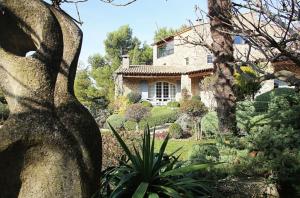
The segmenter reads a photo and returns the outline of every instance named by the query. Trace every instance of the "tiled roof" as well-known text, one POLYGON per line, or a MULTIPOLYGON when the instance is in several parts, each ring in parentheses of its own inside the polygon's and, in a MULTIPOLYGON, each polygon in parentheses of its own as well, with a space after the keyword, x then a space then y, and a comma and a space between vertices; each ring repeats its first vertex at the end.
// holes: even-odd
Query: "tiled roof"
POLYGON ((294 63, 294 62, 287 58, 281 58, 281 59, 272 63, 274 67, 274 72, 283 71, 281 70, 286 70, 294 73, 298 75, 300 75, 300 67, 294 63))
POLYGON ((130 75, 166 75, 173 76, 177 75, 194 73, 212 71, 213 67, 200 68, 198 67, 184 66, 180 67, 176 66, 162 66, 142 65, 132 65, 128 68, 124 68, 120 67, 115 73, 117 74, 130 75))

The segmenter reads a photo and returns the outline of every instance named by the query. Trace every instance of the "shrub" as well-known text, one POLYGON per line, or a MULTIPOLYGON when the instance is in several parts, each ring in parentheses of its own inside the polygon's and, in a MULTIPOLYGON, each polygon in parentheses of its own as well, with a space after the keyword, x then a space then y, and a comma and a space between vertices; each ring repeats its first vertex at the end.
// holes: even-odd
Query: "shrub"
POLYGON ((257 72, 253 70, 250 66, 242 66, 240 68, 243 73, 247 75, 247 77, 236 72, 234 74, 235 82, 236 94, 240 101, 241 100, 247 98, 254 98, 255 93, 261 88, 261 87, 260 83, 256 81, 256 79, 258 76, 257 72))
POLYGON ((169 132, 170 136, 176 139, 178 139, 182 137, 183 137, 183 131, 180 125, 176 123, 172 123, 169 127, 169 132))
POLYGON ((193 146, 189 151, 189 160, 193 163, 201 163, 214 162, 218 162, 220 157, 219 149, 213 144, 196 144, 198 145, 193 145, 193 146))
POLYGON ((0 102, 0 124, 1 124, 8 118, 10 111, 9 113, 8 105, 6 104, 4 104, 0 102))
POLYGON ((138 123, 144 118, 148 115, 149 111, 149 109, 148 107, 144 107, 142 104, 138 103, 139 104, 134 104, 130 105, 126 111, 125 116, 126 120, 132 120, 138 123))
POLYGON ((130 105, 126 111, 125 116, 126 120, 128 120, 135 121, 137 124, 137 130, 139 129, 138 125, 143 118, 147 117, 149 113, 149 109, 148 107, 144 107, 142 104, 138 103, 139 104, 134 104, 130 105))
POLYGON ((255 100, 254 107, 255 105, 255 110, 258 112, 266 112, 268 109, 269 101, 270 103, 271 99, 277 96, 295 96, 299 95, 294 91, 296 90, 289 88, 277 88, 273 90, 262 94, 256 97, 255 100))
POLYGON ((104 128, 108 128, 108 123, 110 123, 114 128, 118 129, 118 130, 123 128, 124 126, 125 121, 125 117, 121 115, 117 114, 114 114, 112 115, 107 118, 105 126, 107 126, 104 128))
POLYGON ((154 106, 148 101, 142 101, 141 104, 145 107, 149 107, 150 108, 154 106))
MULTIPOLYGON (((121 147, 116 140, 111 132, 107 132, 103 132, 101 133, 102 139, 102 155, 103 153, 102 160, 102 168, 103 170, 109 167, 115 166, 119 165, 119 163, 121 159, 125 154, 121 147)), ((133 145, 137 145, 138 143, 141 139, 140 134, 134 133, 135 132, 128 133, 125 131, 120 131, 119 134, 130 148, 132 151, 133 149, 133 145)))
POLYGON ((126 131, 132 131, 136 130, 137 127, 137 123, 134 121, 129 120, 124 123, 124 128, 125 126, 126 131))
POLYGON ((240 105, 237 112, 238 122, 244 124, 241 126, 248 130, 249 135, 245 137, 246 142, 245 144, 251 152, 255 152, 257 155, 247 162, 248 163, 244 170, 252 170, 251 174, 256 175, 266 175, 282 188, 280 189, 289 188, 289 195, 294 196, 292 193, 296 192, 300 185, 299 176, 300 178, 300 135, 299 133, 300 125, 299 121, 300 117, 300 98, 298 94, 285 94, 278 96, 271 94, 269 99, 267 111, 263 112, 257 112, 252 102, 245 102, 240 105))
POLYGON ((208 136, 216 136, 214 135, 218 134, 218 120, 217 113, 215 111, 211 111, 209 112, 201 118, 201 128, 205 135, 208 136))
POLYGON ((138 103, 141 99, 141 94, 137 92, 130 92, 127 96, 127 98, 131 104, 133 104, 138 103))
POLYGON ((167 106, 170 107, 180 107, 180 103, 175 101, 171 101, 167 103, 167 106))
POLYGON ((150 116, 144 119, 140 122, 140 127, 145 128, 147 124, 151 127, 158 126, 167 123, 172 123, 176 121, 178 117, 179 114, 177 110, 169 107, 163 106, 156 106, 158 107, 153 107, 150 113, 150 116))
POLYGON ((183 113, 185 113, 193 117, 199 117, 203 115, 208 111, 204 104, 201 101, 197 100, 186 100, 182 102, 180 106, 180 111, 183 113))
POLYGON ((112 109, 112 112, 117 113, 124 114, 126 110, 129 105, 129 102, 127 98, 128 97, 120 96, 118 97, 109 105, 109 109, 112 109))
POLYGON ((181 91, 181 96, 182 100, 188 100, 192 97, 191 96, 189 92, 186 88, 183 88, 181 91))
POLYGON ((149 127, 145 131, 140 145, 134 148, 134 152, 132 152, 120 135, 112 128, 113 133, 126 154, 127 160, 122 160, 119 166, 112 167, 103 172, 101 180, 100 190, 97 197, 148 197, 196 197, 209 196, 211 193, 206 182, 201 180, 192 178, 189 174, 203 170, 211 166, 209 164, 199 164, 184 166, 178 162, 178 157, 165 155, 165 150, 169 140, 169 135, 165 138, 157 154, 154 150, 155 138, 151 137, 149 127))
POLYGON ((191 100, 200 100, 201 102, 201 97, 197 95, 193 95, 195 96, 192 96, 191 100))

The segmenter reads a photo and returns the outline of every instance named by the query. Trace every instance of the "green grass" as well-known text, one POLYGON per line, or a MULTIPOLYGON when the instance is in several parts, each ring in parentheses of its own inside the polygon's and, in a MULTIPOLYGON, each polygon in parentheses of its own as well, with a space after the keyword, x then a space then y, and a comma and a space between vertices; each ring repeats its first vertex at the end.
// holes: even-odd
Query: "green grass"
MULTIPOLYGON (((210 140, 198 140, 200 141, 188 139, 189 140, 182 140, 170 139, 167 146, 166 151, 167 154, 171 154, 173 152, 177 149, 181 147, 183 148, 176 154, 181 154, 180 159, 183 160, 188 160, 188 153, 190 149, 191 149, 193 145, 198 144, 213 143, 216 141, 214 140, 208 139, 210 140)), ((155 142, 155 151, 158 152, 163 140, 159 139, 156 139, 155 142)))

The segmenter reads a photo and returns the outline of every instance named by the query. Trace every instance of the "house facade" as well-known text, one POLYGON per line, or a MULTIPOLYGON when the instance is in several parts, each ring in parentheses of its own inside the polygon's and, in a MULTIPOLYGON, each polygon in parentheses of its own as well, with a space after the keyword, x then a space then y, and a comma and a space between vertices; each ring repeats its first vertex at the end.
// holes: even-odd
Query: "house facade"
MULTIPOLYGON (((116 85, 115 92, 116 96, 125 95, 125 96, 131 92, 139 92, 144 100, 151 102, 154 105, 165 105, 171 101, 180 101, 182 97, 183 93, 192 96, 200 96, 203 103, 209 107, 214 107, 216 104, 212 90, 201 90, 201 83, 204 78, 212 74, 214 70, 213 62, 214 58, 211 52, 204 47, 194 44, 199 38, 199 32, 208 39, 206 42, 211 43, 210 30, 210 25, 207 23, 203 23, 198 25, 190 27, 169 37, 157 42, 153 44, 153 65, 130 65, 130 61, 128 56, 123 56, 123 62, 119 69, 115 71, 116 77, 116 85)), ((247 52, 248 46, 242 38, 237 36, 234 39, 235 57, 247 52)), ((272 89, 269 82, 268 90, 272 89)))

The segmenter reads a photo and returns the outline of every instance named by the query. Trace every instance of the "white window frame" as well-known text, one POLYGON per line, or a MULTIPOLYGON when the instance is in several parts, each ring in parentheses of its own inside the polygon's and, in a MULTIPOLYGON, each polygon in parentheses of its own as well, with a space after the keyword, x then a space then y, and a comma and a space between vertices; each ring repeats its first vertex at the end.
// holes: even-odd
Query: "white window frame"
POLYGON ((149 99, 148 100, 153 102, 157 105, 164 105, 168 102, 171 101, 175 101, 176 97, 176 84, 165 81, 156 81, 158 82, 151 83, 148 88, 149 95, 149 99), (167 86, 168 91, 168 95, 169 96, 165 97, 165 86, 167 86), (158 91, 157 89, 159 86, 160 83, 160 97, 157 96, 158 91))

